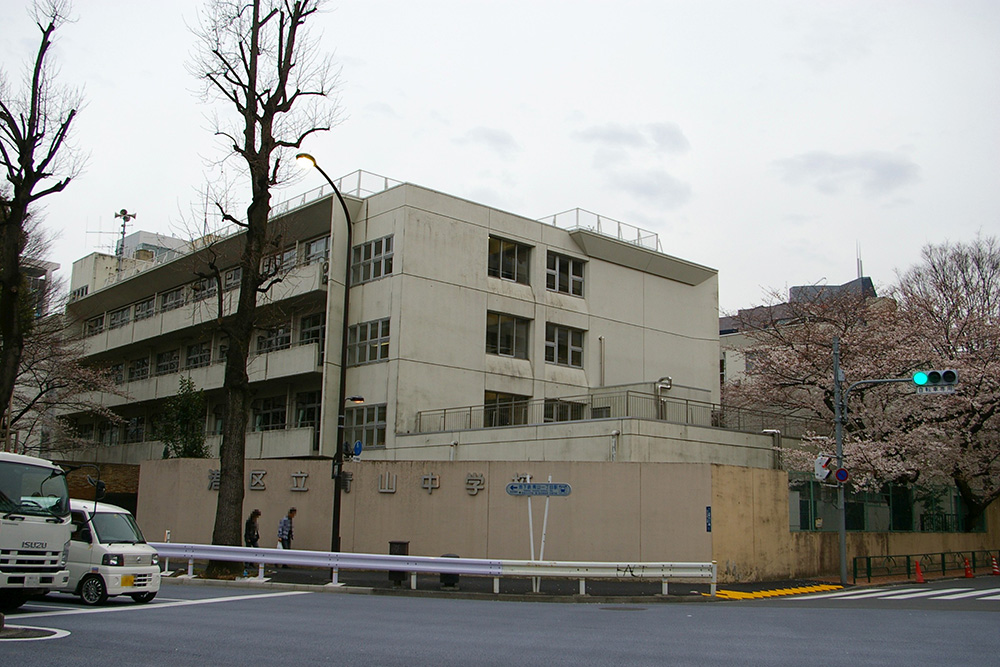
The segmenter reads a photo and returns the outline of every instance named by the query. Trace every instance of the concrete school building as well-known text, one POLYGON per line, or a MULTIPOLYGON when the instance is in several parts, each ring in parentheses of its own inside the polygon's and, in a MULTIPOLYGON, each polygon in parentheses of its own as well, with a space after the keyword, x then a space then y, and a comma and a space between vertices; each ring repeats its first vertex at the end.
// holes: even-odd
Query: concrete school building
MULTIPOLYGON (((290 506, 298 506, 296 546, 329 549, 331 533, 332 471, 339 408, 347 395, 364 397, 346 409, 346 442, 360 446, 362 459, 345 465, 343 549, 384 551, 388 541, 409 541, 411 554, 529 557, 526 500, 505 495, 507 482, 527 478, 571 483, 572 495, 551 501, 546 557, 575 559, 718 560, 734 576, 771 576, 773 566, 796 572, 829 570, 826 549, 790 548, 788 482, 773 447, 801 433, 805 425, 761 413, 728 411, 719 405, 718 272, 668 254, 654 234, 579 210, 536 221, 428 189, 358 172, 339 181, 353 222, 353 243, 347 248, 344 214, 329 189, 320 188, 274 208, 271 221, 282 242, 266 260, 282 277, 260 300, 260 317, 247 368, 255 396, 247 437, 246 508, 263 510, 262 536, 290 506), (350 274, 345 396, 339 396, 345 275, 350 274), (758 544, 774 544, 783 557, 759 562, 758 544), (764 488, 771 489, 766 512, 751 511, 764 488), (773 540, 753 535, 773 530, 773 540)), ((74 262, 69 313, 81 326, 88 360, 111 367, 125 395, 94 396, 124 419, 116 425, 83 412, 65 415, 86 447, 57 456, 82 461, 141 464, 137 518, 151 540, 170 530, 174 541, 209 541, 215 506, 213 460, 164 460, 153 423, 185 376, 206 393, 205 427, 214 454, 221 441, 225 339, 216 325, 220 286, 202 277, 210 260, 222 269, 221 302, 232 313, 239 290, 239 230, 225 230, 185 244, 151 235, 126 239, 118 256, 93 254, 74 262)), ((538 528, 544 500, 532 504, 538 528)))

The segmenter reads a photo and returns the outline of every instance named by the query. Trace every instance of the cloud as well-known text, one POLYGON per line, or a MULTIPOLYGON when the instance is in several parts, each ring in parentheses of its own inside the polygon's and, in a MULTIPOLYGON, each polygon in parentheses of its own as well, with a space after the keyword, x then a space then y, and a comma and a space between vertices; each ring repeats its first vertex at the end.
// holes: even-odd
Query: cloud
POLYGON ((685 204, 691 199, 692 193, 690 185, 661 170, 654 170, 642 172, 629 172, 617 170, 610 173, 611 184, 624 192, 632 195, 641 200, 665 209, 675 209, 685 204))
POLYGON ((867 197, 879 197, 919 180, 919 166, 907 157, 885 152, 862 152, 847 154, 836 154, 824 151, 812 151, 774 162, 784 182, 794 185, 806 184, 825 194, 838 195, 849 189, 860 189, 867 197))
POLYGON ((690 144, 677 124, 668 122, 640 125, 625 125, 614 123, 593 126, 577 131, 575 136, 587 143, 597 144, 606 149, 619 150, 631 148, 640 149, 650 149, 658 153, 680 154, 690 150, 690 144))
POLYGON ((461 144, 479 144, 505 157, 519 150, 519 146, 513 136, 505 130, 480 126, 468 131, 456 141, 461 144))

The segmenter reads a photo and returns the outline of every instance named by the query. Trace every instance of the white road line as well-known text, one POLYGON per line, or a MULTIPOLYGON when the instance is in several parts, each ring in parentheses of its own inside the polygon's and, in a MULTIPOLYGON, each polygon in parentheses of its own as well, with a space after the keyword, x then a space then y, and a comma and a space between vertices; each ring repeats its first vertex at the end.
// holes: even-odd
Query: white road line
POLYGON ((184 606, 264 599, 297 595, 310 594, 310 591, 288 591, 284 592, 250 595, 240 595, 216 598, 145 604, 143 605, 89 608, 83 609, 68 609, 50 612, 9 614, 7 619, 32 619, 46 617, 83 614, 108 613, 126 611, 139 611, 184 606))
MULTIPOLYGON (((852 590, 844 590, 828 593, 813 594, 786 598, 797 600, 811 600, 827 598, 848 599, 856 599, 856 596, 884 595, 889 591, 882 589, 874 592, 865 590, 850 589, 852 590)), ((920 589, 898 589, 896 592, 919 590, 920 589)))
POLYGON ((990 596, 979 598, 981 600, 985 600, 996 601, 1000 600, 1000 595, 994 595, 990 596))
POLYGON ((902 589, 892 588, 887 589, 879 589, 855 592, 854 595, 844 597, 839 599, 857 600, 861 599, 880 598, 888 596, 894 596, 898 594, 904 594, 914 592, 920 592, 927 589, 907 588, 902 589))
POLYGON ((918 592, 900 595, 896 595, 888 596, 882 599, 889 600, 900 600, 924 597, 935 597, 942 594, 963 592, 971 589, 965 588, 951 588, 949 589, 930 589, 918 592))
MULTIPOLYGON (((972 597, 977 597, 981 595, 986 595, 1000 593, 1000 588, 995 589, 982 589, 942 596, 934 599, 951 600, 972 597)), ((982 599, 999 599, 995 597, 986 597, 982 599)))

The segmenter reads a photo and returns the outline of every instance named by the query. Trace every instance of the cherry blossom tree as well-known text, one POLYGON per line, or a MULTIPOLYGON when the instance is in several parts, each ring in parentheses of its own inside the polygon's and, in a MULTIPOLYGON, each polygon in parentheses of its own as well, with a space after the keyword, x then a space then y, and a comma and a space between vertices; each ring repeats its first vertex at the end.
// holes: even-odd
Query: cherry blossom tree
POLYGON ((815 290, 810 298, 784 303, 772 292, 766 305, 741 312, 735 318, 750 342, 743 352, 747 360, 746 374, 723 387, 724 403, 778 409, 787 413, 817 418, 830 424, 830 431, 814 433, 812 447, 786 452, 785 462, 796 468, 810 469, 814 453, 833 451, 834 387, 832 361, 832 338, 839 337, 844 389, 860 379, 906 379, 920 369, 954 369, 960 375, 956 393, 948 395, 917 395, 911 382, 857 386, 849 393, 844 445, 845 459, 856 488, 875 489, 889 482, 908 484, 955 484, 964 503, 964 526, 969 530, 1000 493, 1000 248, 995 238, 977 238, 974 242, 926 246, 919 263, 901 274, 884 298, 840 289, 815 290))

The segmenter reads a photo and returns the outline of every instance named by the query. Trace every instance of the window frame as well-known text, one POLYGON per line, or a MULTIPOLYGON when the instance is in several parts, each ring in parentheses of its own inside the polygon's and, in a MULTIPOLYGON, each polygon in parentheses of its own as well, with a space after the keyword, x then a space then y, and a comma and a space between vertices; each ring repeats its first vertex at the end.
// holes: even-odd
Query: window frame
POLYGON ((180 368, 180 348, 174 349, 156 353, 155 372, 155 376, 160 376, 178 372, 180 368))
POLYGON ((360 440, 364 449, 385 449, 386 445, 387 419, 387 404, 367 404, 345 408, 344 443, 339 443, 339 447, 346 443, 352 443, 360 440))
POLYGON ((584 298, 585 261, 549 250, 547 254, 546 267, 546 288, 550 291, 584 298))
POLYGON ((530 285, 530 261, 532 246, 490 235, 488 246, 488 275, 503 280, 526 285, 530 285), (513 252, 513 260, 508 259, 513 252))
POLYGON ((285 395, 266 397, 255 400, 253 404, 252 427, 252 432, 263 432, 279 430, 285 430, 287 426, 287 404, 285 395))
POLYGON ((584 330, 579 329, 547 321, 546 326, 545 359, 546 363, 575 368, 583 369, 584 353, 584 330))
POLYGON ((390 317, 365 322, 350 326, 348 330, 347 355, 347 367, 358 366, 385 361, 389 359, 389 345, 391 337, 390 317))
POLYGON ((488 310, 486 325, 486 353, 504 357, 529 360, 530 338, 530 328, 531 320, 513 315, 488 310), (509 345, 504 345, 505 337, 510 339, 509 345), (505 336, 505 328, 509 330, 505 336))
POLYGON ((392 274, 393 270, 394 243, 392 234, 353 246, 351 253, 351 285, 358 285, 377 280, 392 274))

